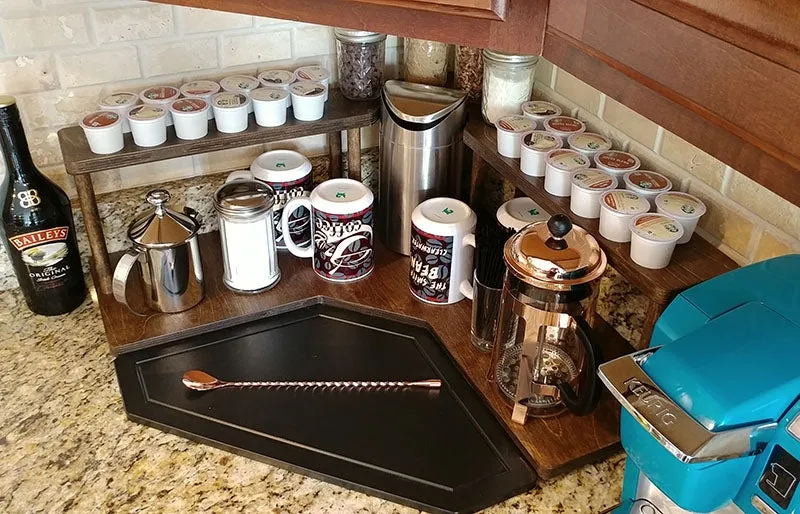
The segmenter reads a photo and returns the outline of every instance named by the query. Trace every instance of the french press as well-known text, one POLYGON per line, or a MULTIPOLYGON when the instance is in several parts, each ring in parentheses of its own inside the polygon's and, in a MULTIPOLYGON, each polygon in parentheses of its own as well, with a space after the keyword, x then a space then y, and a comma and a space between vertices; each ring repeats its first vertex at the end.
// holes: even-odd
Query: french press
POLYGON ((553 215, 547 222, 538 222, 527 226, 508 240, 504 247, 504 259, 507 267, 490 377, 504 396, 513 404, 512 421, 523 424, 528 416, 537 417, 555 416, 567 410, 578 416, 589 414, 597 405, 600 389, 596 374, 597 355, 586 316, 593 316, 598 287, 594 285, 606 268, 606 257, 595 239, 580 227, 573 227, 567 215, 553 215))
POLYGON ((136 308, 129 301, 127 284, 130 272, 136 264, 140 264, 142 291, 146 307, 156 312, 173 313, 184 311, 198 304, 204 297, 203 277, 197 235, 200 225, 196 211, 186 207, 183 212, 177 212, 166 207, 171 195, 164 189, 155 189, 147 193, 146 200, 154 209, 134 219, 129 227, 128 234, 135 248, 122 255, 114 271, 112 289, 115 299, 139 314, 146 314, 146 309, 136 308))

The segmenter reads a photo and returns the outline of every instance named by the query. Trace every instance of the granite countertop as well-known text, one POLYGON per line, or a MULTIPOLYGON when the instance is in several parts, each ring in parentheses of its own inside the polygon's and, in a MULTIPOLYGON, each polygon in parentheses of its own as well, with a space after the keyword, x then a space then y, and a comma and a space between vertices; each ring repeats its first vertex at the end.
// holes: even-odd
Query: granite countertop
MULTIPOLYGON (((18 289, 0 293, 0 439, 4 457, 0 463, 0 512, 131 512, 136 511, 312 513, 357 512, 363 513, 418 512, 413 509, 240 457, 126 420, 97 305, 89 298, 72 314, 47 319, 29 312, 18 289)), ((495 513, 598 513, 618 501, 623 470, 623 455, 618 455, 552 480, 538 483, 532 490, 484 511, 495 513)))

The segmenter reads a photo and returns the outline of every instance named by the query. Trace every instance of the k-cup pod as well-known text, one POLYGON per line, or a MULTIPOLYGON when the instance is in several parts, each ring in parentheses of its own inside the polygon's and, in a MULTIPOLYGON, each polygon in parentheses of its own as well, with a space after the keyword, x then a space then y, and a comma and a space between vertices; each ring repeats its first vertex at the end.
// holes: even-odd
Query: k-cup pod
POLYGON ((562 112, 561 108, 557 105, 546 101, 529 101, 522 103, 521 108, 523 115, 534 120, 536 124, 537 129, 543 129, 544 127, 543 122, 550 117, 560 115, 562 112))
POLYGON ((589 168, 590 164, 589 159, 578 152, 568 149, 557 149, 549 152, 546 158, 546 167, 544 187, 547 192, 555 196, 564 197, 570 196, 571 192, 571 183, 572 175, 577 171, 589 168))
POLYGON ((174 101, 170 104, 170 108, 173 118, 176 135, 179 139, 186 140, 190 140, 199 139, 206 136, 208 132, 208 118, 207 113, 210 109, 209 104, 204 100, 200 98, 182 98, 174 101))
POLYGON ((586 128, 585 124, 581 121, 572 117, 560 115, 550 117, 543 121, 543 126, 545 130, 559 136, 566 143, 569 136, 584 132, 586 128))
POLYGON ((567 139, 570 148, 579 152, 586 156, 593 161, 595 155, 600 152, 610 150, 612 146, 611 140, 600 134, 587 132, 570 135, 567 139))
POLYGON ((619 184, 616 178, 602 171, 593 169, 586 169, 577 172, 572 176, 572 180, 570 203, 570 210, 579 216, 589 219, 595 219, 600 217, 600 197, 604 192, 615 189, 619 184))
POLYGON ((625 173, 624 178, 625 189, 632 190, 640 196, 645 198, 650 202, 651 210, 655 210, 655 200, 657 196, 672 189, 672 183, 668 178, 661 174, 651 171, 636 170, 636 171, 625 173))
POLYGON ((630 222, 635 216, 648 212, 650 206, 647 200, 630 191, 617 189, 603 193, 600 198, 600 206, 599 231, 602 236, 611 241, 625 243, 631 240, 630 222))
POLYGON ((669 264, 677 242, 684 235, 684 229, 678 221, 666 215, 653 213, 637 215, 630 221, 631 239, 631 259, 641 266, 651 269, 663 269, 669 264))
POLYGON ((667 215, 677 220, 682 226, 684 230, 683 236, 677 242, 677 244, 685 244, 691 239, 697 224, 701 216, 705 214, 706 210, 705 204, 697 198, 689 194, 675 191, 658 194, 655 201, 656 207, 658 213, 667 215))
POLYGON ((323 100, 327 102, 330 82, 330 72, 324 67, 318 65, 302 66, 295 71, 295 79, 299 81, 303 80, 307 81, 318 82, 322 84, 325 90, 323 100))
POLYGON ((504 227, 518 231, 531 223, 548 220, 551 216, 535 202, 531 199, 527 197, 518 197, 503 203, 496 212, 496 217, 499 224, 504 227))
POLYGON ((294 83, 290 87, 290 91, 292 99, 293 112, 295 119, 302 121, 314 121, 322 118, 324 113, 324 97, 326 90, 322 83, 303 80, 294 83))
POLYGON ((259 81, 261 84, 262 88, 282 89, 287 92, 288 97, 287 108, 291 106, 291 95, 289 91, 289 88, 292 83, 296 81, 295 73, 288 70, 274 69, 261 72, 258 76, 259 81))
POLYGON ((267 127, 274 127, 282 125, 286 122, 287 108, 289 101, 289 95, 284 89, 260 88, 251 93, 251 100, 254 105, 254 110, 256 123, 260 126, 267 127))
POLYGON ((499 153, 505 157, 514 158, 520 158, 521 154, 521 142, 523 134, 532 131, 535 127, 535 122, 529 118, 519 115, 512 115, 502 117, 495 123, 497 131, 497 148, 499 153))
MULTIPOLYGON (((249 101, 251 92, 259 87, 259 80, 255 77, 247 75, 233 75, 224 78, 220 81, 220 85, 224 91, 242 93, 249 101)), ((254 109, 252 103, 248 103, 247 113, 253 113, 254 109)))
POLYGON ((222 92, 212 96, 212 107, 214 110, 215 120, 218 131, 225 133, 236 133, 244 131, 248 125, 248 106, 252 103, 250 99, 242 93, 234 92, 222 92))
POLYGON ((198 80, 183 84, 180 89, 182 95, 187 98, 199 98, 207 102, 209 106, 209 108, 206 112, 207 118, 212 120, 214 117, 213 110, 210 106, 213 95, 219 92, 221 86, 216 82, 208 80, 198 80))
POLYGON ((111 111, 116 113, 121 120, 123 133, 129 133, 131 129, 127 119, 127 112, 139 102, 139 95, 131 92, 117 92, 109 95, 101 99, 99 103, 100 109, 104 111, 111 111))
POLYGON ((154 105, 162 108, 166 114, 166 126, 173 126, 173 120, 169 108, 172 102, 180 96, 180 90, 171 86, 154 86, 141 91, 139 95, 140 100, 145 104, 154 105))
POLYGON ((545 176, 547 154, 552 150, 561 148, 563 143, 560 138, 552 134, 542 130, 536 130, 525 134, 522 137, 520 148, 521 154, 520 167, 521 171, 527 175, 537 177, 541 177, 545 176))
POLYGON ((121 151, 124 145, 122 123, 120 116, 116 112, 108 111, 97 111, 86 115, 80 120, 80 126, 82 127, 91 151, 96 154, 109 154, 121 151))
POLYGON ((129 121, 134 142, 137 146, 146 147, 151 147, 160 145, 166 142, 166 127, 167 109, 156 105, 149 105, 148 104, 135 106, 127 112, 127 116, 129 121))
POLYGON ((640 159, 636 156, 627 152, 616 150, 608 150, 597 153, 594 157, 595 166, 600 169, 616 177, 622 186, 625 173, 638 170, 641 165, 640 159))

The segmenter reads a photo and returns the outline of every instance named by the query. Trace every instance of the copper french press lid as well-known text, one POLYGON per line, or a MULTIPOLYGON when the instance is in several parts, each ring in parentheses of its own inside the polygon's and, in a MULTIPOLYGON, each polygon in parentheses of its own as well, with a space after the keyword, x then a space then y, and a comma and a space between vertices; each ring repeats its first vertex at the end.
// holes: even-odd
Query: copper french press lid
POLYGON ((594 238, 583 229, 572 224, 567 216, 563 214, 553 215, 547 222, 539 222, 529 225, 513 236, 506 243, 504 249, 504 258, 509 271, 515 276, 527 284, 544 289, 560 291, 567 290, 573 286, 592 281, 600 277, 605 270, 607 263, 606 256, 594 238))

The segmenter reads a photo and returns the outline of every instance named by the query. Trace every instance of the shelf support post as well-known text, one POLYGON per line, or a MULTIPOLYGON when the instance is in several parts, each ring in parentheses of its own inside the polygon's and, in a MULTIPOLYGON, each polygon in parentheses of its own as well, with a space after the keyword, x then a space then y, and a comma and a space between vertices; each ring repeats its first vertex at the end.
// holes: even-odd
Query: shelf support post
POLYGON ((360 128, 351 128, 347 130, 347 138, 348 150, 347 154, 348 168, 348 178, 361 182, 362 178, 361 171, 361 143, 360 128))
POLYGON ((85 227, 92 255, 92 260, 97 280, 96 286, 102 294, 111 294, 112 269, 103 231, 102 224, 97 205, 91 175, 86 173, 73 176, 75 183, 85 227))

